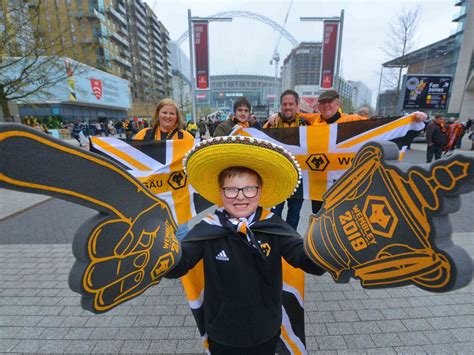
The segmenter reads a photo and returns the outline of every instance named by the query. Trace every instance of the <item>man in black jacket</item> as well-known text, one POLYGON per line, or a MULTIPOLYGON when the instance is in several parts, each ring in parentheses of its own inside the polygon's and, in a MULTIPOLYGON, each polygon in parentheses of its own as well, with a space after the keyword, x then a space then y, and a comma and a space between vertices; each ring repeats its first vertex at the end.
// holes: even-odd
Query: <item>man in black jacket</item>
POLYGON ((427 125, 426 130, 427 154, 427 163, 431 162, 434 155, 434 159, 437 160, 441 158, 442 150, 446 142, 446 136, 444 132, 443 133, 444 117, 441 115, 436 115, 433 121, 432 121, 427 125))
POLYGON ((279 338, 282 319, 282 258, 291 265, 310 273, 320 275, 325 271, 314 264, 304 253, 303 240, 291 227, 278 216, 260 206, 269 207, 287 198, 296 188, 299 176, 298 164, 289 152, 268 142, 258 141, 248 137, 224 137, 205 141, 193 149, 183 164, 191 184, 204 197, 220 206, 213 215, 209 215, 193 228, 182 242, 182 258, 176 267, 165 277, 174 278, 183 276, 202 259, 204 263, 204 326, 208 339, 209 349, 212 354, 274 354, 279 338))

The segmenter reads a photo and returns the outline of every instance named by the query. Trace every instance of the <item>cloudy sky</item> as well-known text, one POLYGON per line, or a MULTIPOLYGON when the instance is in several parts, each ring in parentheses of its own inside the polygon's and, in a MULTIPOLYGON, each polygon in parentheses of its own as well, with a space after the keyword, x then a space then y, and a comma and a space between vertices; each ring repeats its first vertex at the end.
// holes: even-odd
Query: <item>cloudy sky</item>
MULTIPOLYGON (((322 41, 322 24, 317 22, 302 22, 298 19, 302 16, 339 16, 342 8, 345 12, 342 51, 342 76, 347 80, 363 81, 376 95, 378 89, 379 77, 381 64, 389 59, 382 50, 389 30, 389 24, 402 9, 414 9, 417 5, 422 9, 415 41, 417 49, 447 37, 456 26, 451 20, 454 14, 458 12, 453 0, 419 0, 405 1, 383 0, 374 1, 362 0, 337 1, 333 0, 312 0, 302 1, 294 0, 285 29, 298 41, 322 41)), ((236 17, 231 23, 223 22, 215 22, 210 24, 210 67, 211 75, 226 74, 249 74, 274 75, 275 68, 269 64, 278 41, 280 34, 268 25, 251 19, 236 17)), ((187 9, 191 9, 193 16, 209 16, 221 12, 234 10, 254 12, 269 18, 282 25, 291 0, 274 0, 242 1, 222 0, 218 1, 168 0, 146 0, 169 31, 172 39, 178 39, 187 29, 187 9)), ((278 47, 282 64, 292 47, 289 41, 282 37, 278 47)), ((188 51, 188 41, 182 43, 183 50, 188 51)))

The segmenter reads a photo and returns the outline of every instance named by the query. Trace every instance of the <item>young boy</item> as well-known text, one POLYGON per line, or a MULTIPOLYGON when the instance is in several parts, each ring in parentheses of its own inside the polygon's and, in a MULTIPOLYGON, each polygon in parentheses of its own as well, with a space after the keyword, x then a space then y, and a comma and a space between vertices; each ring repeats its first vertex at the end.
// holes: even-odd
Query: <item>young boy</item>
POLYGON ((175 278, 183 276, 202 259, 204 264, 204 326, 208 339, 209 349, 212 354, 274 354, 279 337, 282 318, 282 257, 291 265, 310 273, 320 275, 325 271, 313 264, 304 252, 303 239, 282 219, 262 207, 268 208, 288 198, 296 188, 300 175, 299 166, 291 154, 282 148, 261 140, 239 136, 214 138, 204 141, 187 155, 183 163, 191 185, 205 198, 221 207, 205 218, 191 230, 182 243, 182 257, 179 263, 166 277, 175 278))
POLYGON ((249 127, 249 121, 251 110, 251 105, 246 97, 240 97, 234 102, 233 107, 234 115, 230 118, 219 124, 216 128, 213 135, 214 137, 221 136, 228 136, 232 131, 235 126, 238 125, 245 128, 249 127))

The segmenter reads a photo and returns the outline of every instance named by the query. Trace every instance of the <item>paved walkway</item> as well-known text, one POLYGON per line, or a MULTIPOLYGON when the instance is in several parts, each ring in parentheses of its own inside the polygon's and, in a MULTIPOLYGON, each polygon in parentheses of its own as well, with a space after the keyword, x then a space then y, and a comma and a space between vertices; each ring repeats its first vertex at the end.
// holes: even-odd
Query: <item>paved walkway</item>
MULTIPOLYGON (((179 281, 164 280, 141 296, 105 314, 94 315, 80 308, 80 296, 68 288, 67 279, 73 260, 70 243, 78 226, 95 212, 89 209, 54 199, 48 200, 32 208, 37 202, 32 196, 14 193, 6 200, 5 190, 0 189, 0 202, 8 207, 11 203, 20 201, 26 209, 21 214, 17 211, 0 222, 0 352, 85 353, 201 353, 202 349, 195 323, 185 299, 179 281)), ((305 313, 307 346, 310 353, 350 354, 355 353, 474 353, 474 284, 447 294, 434 294, 412 287, 366 291, 355 281, 345 284, 335 284, 328 274, 321 277, 306 276, 305 313)), ((453 240, 474 256, 474 237, 472 219, 474 193, 463 197, 463 208, 453 216, 453 240)), ((310 212, 309 202, 304 203, 299 231, 304 232, 310 212)), ((407 157, 416 161, 423 158, 422 146, 415 145, 407 157)))

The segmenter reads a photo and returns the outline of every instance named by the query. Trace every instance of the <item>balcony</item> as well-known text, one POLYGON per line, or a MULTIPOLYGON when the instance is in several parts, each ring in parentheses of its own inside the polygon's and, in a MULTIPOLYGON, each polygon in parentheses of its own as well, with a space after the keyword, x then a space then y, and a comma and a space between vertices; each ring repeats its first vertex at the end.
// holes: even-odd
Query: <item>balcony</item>
POLYGON ((106 9, 109 13, 113 15, 113 17, 120 21, 120 22, 126 26, 127 25, 127 21, 125 17, 124 17, 116 10, 112 7, 110 7, 106 9))
POLYGON ((138 18, 140 14, 143 18, 146 18, 146 14, 144 6, 141 2, 140 0, 133 2, 135 6, 134 7, 138 18))
POLYGON ((466 16, 466 7, 464 6, 463 5, 460 9, 459 13, 453 15, 453 19, 452 20, 453 22, 457 22, 461 20, 462 18, 466 16))
POLYGON ((128 48, 129 48, 129 44, 128 40, 118 34, 119 33, 114 32, 111 37, 112 38, 119 42, 121 44, 128 48))
POLYGON ((112 59, 115 61, 129 68, 133 67, 132 66, 131 63, 127 60, 118 56, 116 56, 112 59))
POLYGON ((141 50, 147 54, 149 54, 149 48, 142 42, 138 42, 138 45, 141 50))

